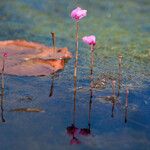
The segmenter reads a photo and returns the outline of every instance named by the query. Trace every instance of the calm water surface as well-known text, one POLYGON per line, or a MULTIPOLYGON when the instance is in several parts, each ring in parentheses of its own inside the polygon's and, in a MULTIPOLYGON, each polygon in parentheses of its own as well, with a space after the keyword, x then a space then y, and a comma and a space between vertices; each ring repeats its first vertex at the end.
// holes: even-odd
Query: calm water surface
POLYGON ((50 77, 31 77, 5 76, 5 93, 3 105, 1 105, 0 136, 0 150, 75 150, 80 150, 84 149, 89 150, 149 150, 150 144, 150 74, 149 67, 150 69, 150 49, 149 45, 150 39, 150 28, 149 24, 150 4, 149 0, 129 0, 125 1, 115 0, 113 2, 109 0, 81 0, 80 2, 68 0, 12 0, 1 0, 0 5, 0 40, 15 39, 23 39, 40 42, 51 46, 50 31, 56 32, 57 38, 57 47, 63 47, 67 46, 74 55, 75 44, 74 42, 75 24, 70 18, 70 11, 78 5, 88 9, 88 16, 84 20, 80 22, 80 32, 79 37, 90 34, 95 34, 97 37, 97 46, 95 52, 95 57, 94 78, 96 82, 105 77, 113 78, 117 80, 118 74, 117 54, 122 51, 123 57, 123 74, 122 87, 120 91, 120 97, 114 108, 112 117, 113 104, 101 98, 112 94, 110 79, 104 89, 93 89, 93 94, 91 106, 89 111, 90 93, 89 89, 90 81, 90 71, 89 67, 90 53, 89 48, 81 42, 79 44, 80 48, 79 50, 80 56, 79 60, 76 105, 76 110, 74 113, 73 72, 73 67, 74 59, 72 59, 66 64, 65 68, 62 72, 58 73, 54 80, 50 77), (45 111, 40 113, 15 112, 9 111, 17 108, 39 108, 45 111), (73 125, 78 129, 73 138, 81 144, 70 144, 73 137, 68 134, 66 129, 73 125), (127 85, 129 88, 129 94, 128 98, 129 104, 127 111, 124 108, 126 96, 125 89, 127 85), (90 122, 90 135, 84 137, 81 133, 81 130, 89 127, 90 122), (51 98, 49 95, 53 82, 53 92, 51 98), (125 123, 125 116, 128 121, 125 123))

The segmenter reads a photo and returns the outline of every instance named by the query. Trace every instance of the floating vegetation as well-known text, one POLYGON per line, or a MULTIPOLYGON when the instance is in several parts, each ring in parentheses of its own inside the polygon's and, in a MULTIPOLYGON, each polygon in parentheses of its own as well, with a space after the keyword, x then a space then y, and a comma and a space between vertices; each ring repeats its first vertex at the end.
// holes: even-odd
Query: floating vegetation
MULTIPOLYGON (((53 49, 42 44, 34 42, 30 42, 23 40, 11 40, 9 41, 0 41, 0 55, 2 55, 4 49, 9 56, 7 59, 7 63, 5 63, 5 74, 15 75, 24 76, 38 76, 49 75, 54 73, 60 70, 64 69, 65 61, 63 60, 67 59, 72 58, 72 56, 70 52, 69 52, 67 48, 56 48, 55 53, 53 49)), ((3 62, 4 61, 0 61, 0 66, 2 66, 3 62)))

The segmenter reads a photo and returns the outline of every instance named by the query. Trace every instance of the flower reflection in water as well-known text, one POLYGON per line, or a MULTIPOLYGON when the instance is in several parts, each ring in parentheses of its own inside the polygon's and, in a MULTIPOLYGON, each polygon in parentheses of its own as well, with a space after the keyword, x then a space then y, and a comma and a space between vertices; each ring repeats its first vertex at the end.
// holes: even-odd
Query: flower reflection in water
MULTIPOLYGON (((78 133, 78 129, 75 125, 76 119, 76 100, 77 88, 75 83, 74 92, 74 99, 73 114, 73 122, 70 127, 69 125, 67 128, 67 134, 73 138, 70 140, 70 144, 80 144, 81 143, 77 137, 76 137, 78 133)), ((74 79, 75 81, 75 78, 74 79)))
MULTIPOLYGON (((89 136, 91 133, 91 116, 92 102, 93 94, 94 80, 93 73, 94 59, 94 45, 96 44, 96 40, 95 36, 90 36, 90 38, 91 39, 89 39, 86 41, 83 40, 84 42, 89 44, 91 47, 91 58, 90 62, 91 60, 90 71, 90 81, 91 79, 90 84, 90 96, 89 105, 88 120, 88 128, 82 128, 79 133, 81 135, 85 136, 89 136), (92 37, 92 40, 91 38, 92 37), (89 42, 91 43, 88 43, 89 42)), ((86 38, 87 40, 87 37, 86 38)))
MULTIPOLYGON (((84 136, 89 136, 91 134, 91 110, 92 110, 93 87, 91 86, 91 88, 90 88, 89 112, 88 112, 88 128, 82 128, 82 129, 81 128, 79 134, 84 136)), ((91 80, 91 82, 94 82, 91 80)), ((93 74, 92 74, 93 75, 93 74)), ((92 79, 93 79, 93 78, 92 79)), ((92 85, 92 84, 91 84, 92 85)))

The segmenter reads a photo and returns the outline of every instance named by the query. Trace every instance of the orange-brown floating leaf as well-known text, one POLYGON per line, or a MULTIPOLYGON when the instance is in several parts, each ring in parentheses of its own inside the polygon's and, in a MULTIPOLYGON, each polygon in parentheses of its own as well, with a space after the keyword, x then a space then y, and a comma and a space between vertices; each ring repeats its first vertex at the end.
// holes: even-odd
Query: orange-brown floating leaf
POLYGON ((10 110, 12 112, 43 112, 45 111, 39 108, 18 108, 10 110))
MULTIPOLYGON (((4 52, 8 53, 8 57, 5 62, 5 74, 17 75, 24 76, 37 76, 48 75, 63 69, 65 64, 65 59, 69 59, 72 58, 72 54, 69 52, 67 48, 56 48, 56 52, 54 52, 53 48, 50 48, 42 44, 34 42, 30 42, 23 40, 10 40, 8 41, 0 41, 0 56, 4 56, 3 55, 4 52)), ((2 69, 2 60, 1 58, 0 65, 2 69)))

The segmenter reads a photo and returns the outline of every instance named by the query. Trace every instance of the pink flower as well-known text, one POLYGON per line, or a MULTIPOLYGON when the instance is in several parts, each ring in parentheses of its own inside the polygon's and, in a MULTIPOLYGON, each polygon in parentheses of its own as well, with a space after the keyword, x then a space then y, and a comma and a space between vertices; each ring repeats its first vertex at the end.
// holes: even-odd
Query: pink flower
POLYGON ((83 18, 87 15, 87 10, 84 10, 79 7, 78 7, 72 11, 71 14, 71 18, 77 21, 81 20, 83 18))
POLYGON ((89 35, 91 36, 85 36, 82 38, 83 42, 89 45, 95 45, 96 43, 96 37, 93 35, 89 35))
POLYGON ((3 57, 7 58, 8 57, 8 53, 4 52, 3 55, 3 57))

